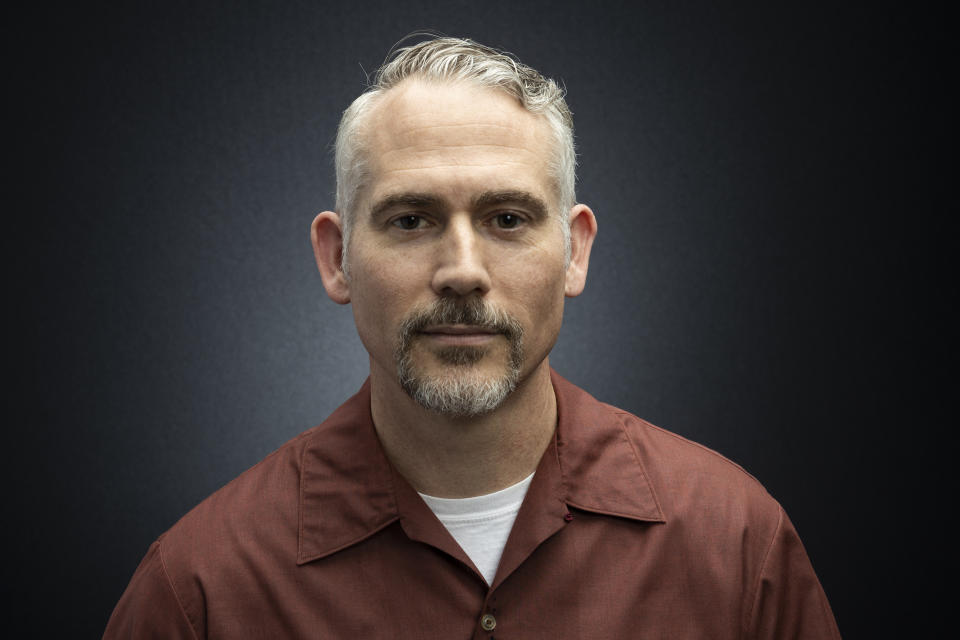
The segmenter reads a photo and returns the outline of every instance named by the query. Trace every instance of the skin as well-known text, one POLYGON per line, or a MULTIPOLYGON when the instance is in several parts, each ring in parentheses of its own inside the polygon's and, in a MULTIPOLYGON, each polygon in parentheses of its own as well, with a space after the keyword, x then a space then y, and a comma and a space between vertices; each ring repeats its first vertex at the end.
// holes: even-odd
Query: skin
MULTIPOLYGON (((358 332, 370 356, 371 409, 375 427, 388 458, 417 491, 440 497, 466 497, 487 494, 517 483, 534 471, 557 425, 556 401, 549 376, 548 355, 556 340, 562 321, 564 298, 579 295, 584 288, 592 243, 598 227, 591 209, 579 203, 567 212, 573 251, 566 267, 555 191, 547 170, 552 147, 547 124, 502 92, 465 83, 441 84, 409 79, 385 93, 366 121, 371 176, 358 200, 350 250, 350 278, 339 269, 343 250, 340 217, 333 211, 322 211, 313 222, 310 234, 326 293, 338 304, 351 303, 358 332), (525 358, 517 388, 497 410, 478 417, 460 418, 429 412, 412 400, 399 386, 393 352, 399 324, 414 309, 445 297, 478 296, 515 317, 524 327, 525 358)), ((413 354, 417 364, 432 375, 500 376, 506 366, 508 350, 504 337, 461 326, 430 327, 414 341, 413 354), (465 368, 443 363, 434 355, 440 347, 465 343, 487 349, 482 360, 465 368)))

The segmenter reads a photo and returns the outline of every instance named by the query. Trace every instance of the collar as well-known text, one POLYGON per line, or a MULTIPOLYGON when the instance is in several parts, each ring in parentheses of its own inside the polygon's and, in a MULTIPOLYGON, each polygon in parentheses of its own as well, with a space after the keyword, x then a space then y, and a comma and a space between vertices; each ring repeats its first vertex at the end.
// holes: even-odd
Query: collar
MULTIPOLYGON (((330 555, 357 543, 399 520, 408 537, 436 546, 470 564, 463 553, 418 495, 390 464, 376 436, 370 412, 370 384, 368 379, 357 393, 334 412, 323 424, 306 434, 300 460, 299 537, 298 565, 330 555)), ((514 528, 522 527, 533 537, 523 546, 532 551, 529 545, 547 537, 563 526, 568 507, 637 521, 665 522, 659 502, 638 455, 637 446, 614 408, 600 402, 551 370, 551 378, 557 400, 558 424, 554 437, 541 460, 514 528)))

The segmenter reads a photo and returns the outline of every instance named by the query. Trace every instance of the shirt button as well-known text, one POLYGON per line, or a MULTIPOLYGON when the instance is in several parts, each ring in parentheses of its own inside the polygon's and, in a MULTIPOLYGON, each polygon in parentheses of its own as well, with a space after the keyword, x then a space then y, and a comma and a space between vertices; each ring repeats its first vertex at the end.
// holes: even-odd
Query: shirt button
POLYGON ((497 623, 495 617, 490 614, 484 614, 481 618, 480 623, 481 627, 487 631, 491 631, 495 629, 497 623))

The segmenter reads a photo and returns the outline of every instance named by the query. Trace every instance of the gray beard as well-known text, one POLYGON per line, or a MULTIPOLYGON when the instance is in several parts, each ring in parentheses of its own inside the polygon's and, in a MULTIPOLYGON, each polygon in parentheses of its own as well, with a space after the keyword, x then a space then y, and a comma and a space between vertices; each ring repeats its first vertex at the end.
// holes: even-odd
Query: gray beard
POLYGON ((481 298, 442 298, 432 306, 413 312, 402 324, 394 354, 397 365, 398 380, 405 392, 421 406, 436 413, 457 417, 474 417, 489 413, 498 408, 514 390, 518 383, 524 358, 523 347, 523 330, 519 322, 504 312, 493 308, 481 298), (492 377, 480 376, 473 366, 488 355, 489 348, 474 346, 447 346, 435 352, 436 358, 447 367, 447 372, 439 375, 428 375, 415 363, 412 355, 413 344, 423 329, 435 324, 459 324, 474 325, 500 333, 507 339, 509 346, 508 362, 502 374, 492 377))

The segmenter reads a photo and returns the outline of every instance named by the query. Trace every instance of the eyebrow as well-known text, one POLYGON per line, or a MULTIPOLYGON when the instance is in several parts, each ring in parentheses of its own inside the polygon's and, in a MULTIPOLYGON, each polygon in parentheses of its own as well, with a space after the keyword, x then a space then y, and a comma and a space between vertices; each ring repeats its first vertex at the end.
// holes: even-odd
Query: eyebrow
POLYGON ((401 206, 423 208, 434 208, 443 207, 447 201, 436 196, 425 193, 403 193, 401 194, 389 195, 378 201, 371 209, 371 218, 376 218, 393 208, 401 206))
POLYGON ((549 209, 543 200, 528 192, 515 190, 489 191, 479 194, 473 201, 474 208, 478 209, 501 204, 515 204, 527 210, 536 218, 541 219, 547 217, 549 209))

